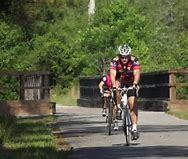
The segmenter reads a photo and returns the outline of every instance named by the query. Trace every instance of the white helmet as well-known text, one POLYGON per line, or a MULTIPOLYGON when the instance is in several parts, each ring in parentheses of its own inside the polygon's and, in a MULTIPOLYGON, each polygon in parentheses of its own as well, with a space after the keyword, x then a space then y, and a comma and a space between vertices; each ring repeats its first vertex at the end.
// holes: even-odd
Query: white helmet
POLYGON ((120 55, 125 56, 132 54, 131 53, 131 48, 126 44, 124 45, 121 46, 121 44, 118 49, 120 55))

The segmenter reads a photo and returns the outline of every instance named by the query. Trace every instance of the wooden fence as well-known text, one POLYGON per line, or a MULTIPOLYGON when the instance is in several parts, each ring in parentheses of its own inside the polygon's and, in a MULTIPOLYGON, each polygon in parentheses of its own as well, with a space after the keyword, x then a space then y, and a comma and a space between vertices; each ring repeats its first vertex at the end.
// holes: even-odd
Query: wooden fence
POLYGON ((51 73, 48 71, 20 71, 12 72, 8 71, 10 72, 0 72, 0 114, 9 113, 18 116, 28 115, 39 114, 49 114, 53 113, 49 111, 54 111, 52 108, 52 104, 54 108, 54 103, 50 102, 50 93, 51 85, 50 81, 51 77, 51 73), (10 99, 5 99, 8 98, 10 99))
MULTIPOLYGON (((165 111, 169 109, 188 109, 188 74, 188 69, 179 69, 177 70, 162 71, 154 72, 142 73, 141 76, 138 104, 140 109, 145 110, 165 111), (184 90, 179 92, 179 89, 183 89, 184 90), (182 98, 187 98, 185 99, 182 98)), ((98 77, 80 77, 80 97, 77 101, 79 106, 101 107, 101 102, 97 92, 99 92, 98 85, 100 78, 98 77)))
POLYGON ((188 102, 187 98, 188 88, 188 69, 180 69, 176 70, 162 71, 146 73, 142 73, 141 77, 140 86, 139 96, 140 98, 140 104, 142 109, 146 109, 165 110, 169 109, 173 110, 178 109, 188 109, 188 102), (182 89, 185 91, 178 91, 182 89))
POLYGON ((80 77, 80 97, 81 98, 77 99, 77 104, 78 106, 95 107, 102 107, 101 105, 101 101, 99 95, 99 90, 98 85, 100 81, 100 77, 80 77))

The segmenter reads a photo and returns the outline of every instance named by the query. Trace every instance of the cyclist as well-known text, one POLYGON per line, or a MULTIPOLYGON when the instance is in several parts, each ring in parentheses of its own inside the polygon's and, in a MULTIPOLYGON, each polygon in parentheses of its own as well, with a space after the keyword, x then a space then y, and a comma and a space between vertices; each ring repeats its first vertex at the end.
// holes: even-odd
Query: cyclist
POLYGON ((106 75, 104 75, 100 81, 98 86, 100 91, 100 95, 102 100, 102 108, 103 108, 102 112, 102 116, 104 116, 105 118, 107 111, 107 98, 110 94, 109 90, 111 86, 110 74, 110 70, 108 70, 106 75))
MULTIPOLYGON (((128 98, 128 103, 130 107, 131 112, 131 116, 132 124, 133 124, 132 129, 133 139, 135 140, 139 138, 139 135, 137 129, 138 113, 138 109, 136 103, 136 99, 137 95, 138 85, 140 78, 140 71, 141 67, 139 62, 137 58, 131 54, 131 48, 126 44, 118 47, 118 52, 119 52, 118 56, 114 57, 111 62, 110 65, 110 76, 112 84, 112 87, 118 88, 122 86, 124 86, 128 87, 132 86, 133 89, 128 90, 127 94, 128 98)), ((117 108, 118 109, 116 110, 121 109, 120 100, 120 94, 117 90, 115 93, 115 100, 117 108)), ((116 120, 114 128, 116 131, 118 128, 118 124, 117 120, 116 120)))

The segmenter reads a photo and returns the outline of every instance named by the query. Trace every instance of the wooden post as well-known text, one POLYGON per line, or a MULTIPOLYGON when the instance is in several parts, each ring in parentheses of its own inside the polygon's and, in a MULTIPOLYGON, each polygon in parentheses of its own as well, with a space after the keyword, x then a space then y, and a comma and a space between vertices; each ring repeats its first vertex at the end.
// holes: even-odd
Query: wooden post
POLYGON ((24 94, 25 90, 23 89, 24 85, 24 76, 22 75, 19 76, 20 84, 20 95, 19 99, 22 100, 26 99, 25 98, 25 95, 24 94))
POLYGON ((170 73, 169 76, 169 81, 170 87, 169 90, 170 88, 169 94, 170 92, 170 101, 172 101, 176 100, 176 77, 175 73, 170 73))
MULTIPOLYGON (((44 99, 49 99, 50 95, 49 92, 49 88, 45 88, 43 89, 44 95, 44 99)), ((49 86, 49 75, 43 75, 44 81, 43 80, 44 84, 43 82, 44 85, 42 86, 49 86)))

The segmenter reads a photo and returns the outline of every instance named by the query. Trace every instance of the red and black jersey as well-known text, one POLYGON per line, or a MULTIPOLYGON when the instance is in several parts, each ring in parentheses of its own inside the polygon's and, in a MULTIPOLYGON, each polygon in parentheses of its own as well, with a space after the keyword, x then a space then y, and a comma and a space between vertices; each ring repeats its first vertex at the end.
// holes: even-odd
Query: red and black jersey
POLYGON ((133 71, 138 69, 139 71, 141 68, 140 64, 138 60, 135 56, 131 55, 131 56, 127 64, 126 65, 122 64, 119 58, 119 56, 114 57, 111 62, 110 65, 110 69, 113 69, 117 71, 116 78, 116 79, 120 80, 123 85, 128 85, 128 86, 132 85, 132 84, 134 80, 134 78, 133 71))

